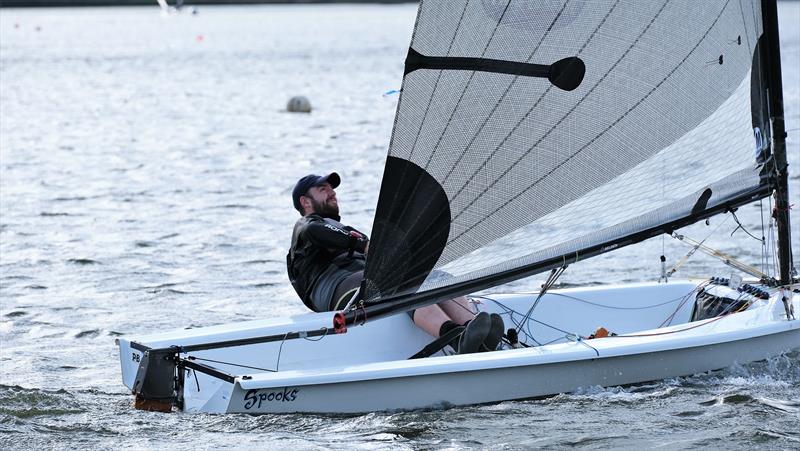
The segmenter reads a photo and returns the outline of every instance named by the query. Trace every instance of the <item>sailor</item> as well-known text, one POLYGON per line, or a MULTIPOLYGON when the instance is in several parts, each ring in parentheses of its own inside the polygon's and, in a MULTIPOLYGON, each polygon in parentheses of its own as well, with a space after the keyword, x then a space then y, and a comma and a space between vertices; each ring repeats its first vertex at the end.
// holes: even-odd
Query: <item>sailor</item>
MULTIPOLYGON (((300 179, 293 188, 292 195, 294 206, 301 216, 294 226, 291 247, 287 255, 287 268, 290 280, 297 293, 307 307, 317 312, 342 310, 357 292, 362 282, 370 241, 366 234, 340 222, 339 208, 335 190, 341 182, 340 176, 334 172, 323 176, 311 174, 300 179)), ((495 350, 502 339, 504 325, 499 315, 482 312, 475 316, 464 296, 417 309, 408 313, 416 325, 432 336, 438 337, 462 325, 466 325, 463 334, 451 344, 460 354, 495 350)))

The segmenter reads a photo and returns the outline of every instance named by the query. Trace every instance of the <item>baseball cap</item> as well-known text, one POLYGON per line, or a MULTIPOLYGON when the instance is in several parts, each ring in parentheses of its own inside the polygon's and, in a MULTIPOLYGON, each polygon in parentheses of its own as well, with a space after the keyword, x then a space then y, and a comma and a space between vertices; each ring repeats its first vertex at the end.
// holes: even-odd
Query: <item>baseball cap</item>
POLYGON ((292 191, 292 196, 295 209, 302 213, 303 211, 300 202, 300 197, 306 194, 310 188, 321 185, 327 182, 334 188, 339 186, 341 181, 340 176, 335 172, 330 173, 330 174, 323 176, 312 174, 307 175, 298 180, 292 191))

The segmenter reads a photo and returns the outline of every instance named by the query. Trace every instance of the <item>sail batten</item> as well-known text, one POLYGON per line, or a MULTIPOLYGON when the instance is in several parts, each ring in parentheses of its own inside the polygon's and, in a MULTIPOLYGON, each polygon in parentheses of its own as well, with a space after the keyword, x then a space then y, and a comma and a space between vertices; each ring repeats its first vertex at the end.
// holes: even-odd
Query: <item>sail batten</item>
POLYGON ((366 301, 372 303, 411 297, 421 299, 543 270, 556 259, 577 253, 596 255, 646 235, 769 193, 772 181, 762 171, 769 156, 761 55, 760 4, 751 0, 672 1, 634 3, 617 1, 451 0, 420 3, 375 219, 365 278, 366 301), (559 70, 573 70, 578 61, 586 68, 574 90, 564 90, 559 70))

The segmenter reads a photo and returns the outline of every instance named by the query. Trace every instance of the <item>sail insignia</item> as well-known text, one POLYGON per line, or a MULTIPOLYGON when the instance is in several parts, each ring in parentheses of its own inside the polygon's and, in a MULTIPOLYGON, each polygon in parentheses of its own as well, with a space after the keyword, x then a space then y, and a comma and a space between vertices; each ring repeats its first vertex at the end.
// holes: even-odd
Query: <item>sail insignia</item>
POLYGON ((566 91, 571 91, 577 88, 583 79, 586 70, 584 62, 579 57, 568 57, 557 61, 550 65, 535 64, 482 58, 452 57, 433 57, 423 55, 410 47, 405 65, 405 75, 419 69, 446 70, 461 70, 480 71, 533 77, 546 78, 555 86, 566 91))

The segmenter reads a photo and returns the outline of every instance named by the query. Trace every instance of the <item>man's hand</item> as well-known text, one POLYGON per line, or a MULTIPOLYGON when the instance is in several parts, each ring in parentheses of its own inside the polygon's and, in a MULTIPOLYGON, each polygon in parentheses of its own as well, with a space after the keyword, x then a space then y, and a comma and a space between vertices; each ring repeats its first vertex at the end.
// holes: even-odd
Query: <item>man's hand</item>
MULTIPOLYGON (((360 239, 366 239, 366 236, 356 231, 350 231, 349 233, 350 235, 360 239)), ((368 251, 369 242, 368 240, 365 246, 364 254, 366 255, 368 251)))

